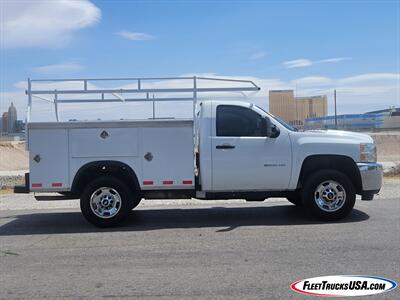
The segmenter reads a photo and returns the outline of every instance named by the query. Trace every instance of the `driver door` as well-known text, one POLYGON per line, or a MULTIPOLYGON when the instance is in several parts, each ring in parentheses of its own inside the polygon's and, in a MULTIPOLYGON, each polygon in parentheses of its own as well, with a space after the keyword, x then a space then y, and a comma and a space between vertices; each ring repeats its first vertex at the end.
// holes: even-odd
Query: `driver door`
POLYGON ((264 128, 265 120, 266 116, 261 115, 250 108, 242 106, 219 104, 213 110, 214 114, 215 126, 213 126, 212 143, 212 187, 213 191, 254 191, 277 190, 286 189, 289 183, 290 178, 291 152, 290 141, 287 132, 283 132, 276 138, 272 138, 266 137, 266 128, 264 128))

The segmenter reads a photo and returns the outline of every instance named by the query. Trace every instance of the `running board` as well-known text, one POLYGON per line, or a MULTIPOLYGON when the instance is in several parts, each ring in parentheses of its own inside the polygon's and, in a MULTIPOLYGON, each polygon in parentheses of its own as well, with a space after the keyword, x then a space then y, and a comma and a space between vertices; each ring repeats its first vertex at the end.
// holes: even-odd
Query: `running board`
POLYGON ((70 200, 79 199, 79 197, 71 194, 63 195, 36 195, 35 193, 34 198, 38 201, 53 201, 70 200))

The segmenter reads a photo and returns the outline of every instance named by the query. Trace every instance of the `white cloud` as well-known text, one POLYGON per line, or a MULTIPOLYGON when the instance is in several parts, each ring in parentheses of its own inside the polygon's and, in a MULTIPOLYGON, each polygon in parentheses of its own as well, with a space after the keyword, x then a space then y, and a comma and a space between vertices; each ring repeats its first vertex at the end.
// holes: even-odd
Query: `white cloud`
POLYGON ((253 53, 250 57, 251 60, 256 60, 264 58, 266 55, 266 53, 262 51, 257 52, 253 53))
POLYGON ((329 63, 334 63, 353 59, 350 57, 336 57, 334 58, 330 58, 319 60, 313 60, 302 58, 283 62, 283 65, 287 68, 297 68, 308 67, 316 64, 329 63))
POLYGON ((318 60, 313 63, 332 63, 339 62, 347 60, 351 60, 353 58, 349 57, 337 57, 335 58, 331 58, 319 60, 318 60))
POLYGON ((78 30, 92 25, 98 22, 101 16, 101 10, 88 0, 74 1, 63 0, 51 1, 38 0, 36 1, 0 1, 2 14, 0 30, 1 44, 1 48, 40 47, 60 47, 65 45, 70 41, 72 34, 78 30))
POLYGON ((138 41, 149 40, 154 39, 154 36, 151 35, 146 33, 133 32, 122 30, 124 31, 117 32, 116 34, 124 38, 129 40, 138 41))
POLYGON ((367 73, 354 76, 338 79, 335 82, 335 87, 342 93, 359 97, 362 97, 379 94, 393 94, 389 97, 393 101, 393 105, 400 106, 400 73, 367 73))
POLYGON ((296 59, 294 60, 286 61, 283 63, 286 68, 295 68, 311 66, 313 64, 311 60, 307 59, 296 59))
POLYGON ((392 94, 385 100, 393 102, 393 105, 399 106, 400 86, 400 73, 367 73, 359 75, 335 79, 336 78, 318 77, 320 76, 309 77, 305 77, 294 80, 290 83, 297 86, 298 91, 303 94, 322 93, 329 94, 335 89, 342 94, 351 95, 359 99, 360 105, 364 96, 374 96, 387 93, 392 94))
POLYGON ((379 81, 383 83, 393 81, 397 81, 399 85, 400 83, 400 74, 398 73, 366 73, 368 74, 363 74, 345 78, 341 80, 341 83, 355 83, 362 82, 375 81, 379 81))
POLYGON ((328 105, 330 114, 332 114, 333 108, 333 90, 337 89, 338 113, 359 113, 386 108, 390 106, 400 107, 400 73, 367 73, 348 77, 338 78, 310 77, 306 77, 297 79, 291 82, 293 83, 297 82, 297 96, 317 95, 322 94, 328 96, 328 105))
POLYGON ((47 74, 54 74, 61 75, 64 73, 71 73, 79 71, 85 68, 84 67, 84 66, 76 62, 66 62, 64 63, 54 64, 35 67, 33 70, 38 73, 47 74))

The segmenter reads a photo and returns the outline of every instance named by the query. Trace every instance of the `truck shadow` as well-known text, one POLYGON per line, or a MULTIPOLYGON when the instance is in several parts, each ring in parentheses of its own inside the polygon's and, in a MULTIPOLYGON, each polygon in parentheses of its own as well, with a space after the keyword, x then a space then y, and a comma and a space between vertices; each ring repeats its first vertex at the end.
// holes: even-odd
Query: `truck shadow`
POLYGON ((309 217, 300 209, 291 205, 282 205, 266 207, 225 207, 203 208, 189 208, 141 209, 132 211, 126 221, 118 227, 105 229, 95 227, 88 223, 79 212, 55 212, 11 215, 0 218, 1 222, 6 224, 0 226, 0 236, 19 235, 50 234, 77 233, 103 232, 142 231, 181 228, 218 228, 215 232, 226 232, 242 226, 286 226, 322 224, 327 227, 331 224, 360 222, 369 219, 369 215, 356 209, 347 217, 341 221, 330 223, 320 222, 309 217))

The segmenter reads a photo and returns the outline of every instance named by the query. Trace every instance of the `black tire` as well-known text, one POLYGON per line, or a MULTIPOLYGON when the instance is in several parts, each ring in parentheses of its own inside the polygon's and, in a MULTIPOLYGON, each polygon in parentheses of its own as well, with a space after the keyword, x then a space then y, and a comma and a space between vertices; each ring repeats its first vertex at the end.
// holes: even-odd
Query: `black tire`
POLYGON ((303 205, 302 199, 301 197, 301 193, 297 192, 287 197, 287 200, 293 204, 297 206, 302 207, 303 205))
POLYGON ((84 190, 81 196, 80 201, 80 205, 83 216, 91 223, 96 226, 101 227, 110 227, 114 226, 118 224, 126 217, 132 206, 132 192, 126 184, 120 180, 114 177, 108 176, 104 176, 96 179, 89 183, 84 190), (97 191, 103 187, 117 192, 118 197, 119 201, 118 210, 113 216, 103 216, 103 218, 95 214, 91 206, 91 198, 95 191, 97 191))
POLYGON ((136 191, 133 191, 132 194, 130 204, 130 208, 128 209, 132 210, 137 207, 140 203, 142 198, 138 195, 139 194, 134 192, 136 191))
MULTIPOLYGON (((339 171, 326 169, 319 171, 311 175, 307 178, 302 190, 303 205, 306 211, 321 220, 326 221, 332 221, 339 220, 347 216, 352 210, 354 206, 356 198, 355 189, 353 184, 347 176, 339 171), (344 190, 345 194, 345 199, 342 205, 334 211, 326 211, 320 207, 314 197, 317 189, 319 185, 328 181, 332 181, 338 183, 340 188, 344 190)), ((327 209, 329 208, 325 207, 323 208, 327 209)))

